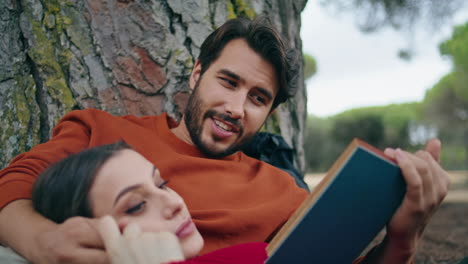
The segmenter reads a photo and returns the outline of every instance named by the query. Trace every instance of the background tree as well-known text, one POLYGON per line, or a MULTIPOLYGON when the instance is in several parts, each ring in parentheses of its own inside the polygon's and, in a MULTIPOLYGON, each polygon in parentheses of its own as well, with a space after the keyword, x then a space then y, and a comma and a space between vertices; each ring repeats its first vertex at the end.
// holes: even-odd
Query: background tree
POLYGON ((398 30, 405 29, 412 29, 418 23, 424 24, 428 26, 432 29, 437 29, 451 19, 456 12, 466 5, 466 1, 462 0, 446 0, 442 1, 428 0, 319 0, 320 4, 328 8, 337 12, 349 12, 353 14, 360 29, 366 32, 372 32, 388 26, 398 30))
MULTIPOLYGON (((274 0, 266 2, 262 0, 158 0, 152 1, 136 0, 1 0, 0 5, 0 117, 2 123, 0 133, 0 168, 16 155, 49 138, 52 128, 63 115, 73 109, 96 108, 118 115, 149 115, 167 112, 176 119, 180 118, 189 94, 187 80, 200 46, 205 37, 228 19, 240 16, 254 17, 259 14, 268 14, 273 22, 288 39, 290 46, 301 52, 302 46, 299 34, 301 12, 307 0, 292 1, 274 0)), ((306 114, 306 100, 303 76, 301 71, 297 96, 287 104, 280 107, 274 117, 266 125, 267 130, 281 133, 286 140, 298 153, 297 164, 304 170, 303 153, 303 133, 306 114)))
POLYGON ((317 63, 315 59, 312 55, 306 53, 303 55, 304 61, 304 79, 307 80, 309 79, 316 74, 317 70, 317 63))
POLYGON ((453 64, 453 71, 445 76, 426 93, 423 104, 424 115, 426 120, 435 124, 438 128, 439 135, 444 141, 446 146, 442 156, 442 161, 451 169, 464 169, 468 168, 468 23, 454 27, 451 38, 440 44, 439 49, 441 54, 450 58, 453 64))
POLYGON ((390 27, 398 31, 402 32, 407 40, 406 47, 402 47, 398 53, 399 57, 404 60, 411 60, 415 51, 413 46, 414 42, 414 36, 423 29, 431 33, 439 30, 445 25, 450 23, 456 13, 468 4, 467 0, 445 0, 441 1, 437 0, 319 0, 319 3, 328 10, 338 14, 351 13, 355 19, 356 23, 360 30, 367 33, 371 33, 385 28, 390 27))
POLYGON ((402 104, 394 104, 382 106, 355 108, 327 118, 319 118, 311 116, 308 119, 305 135, 307 165, 310 172, 327 171, 339 155, 355 136, 379 148, 390 147, 399 147, 410 151, 421 147, 420 142, 413 142, 411 139, 412 128, 420 119, 419 113, 420 103, 406 103, 402 104))

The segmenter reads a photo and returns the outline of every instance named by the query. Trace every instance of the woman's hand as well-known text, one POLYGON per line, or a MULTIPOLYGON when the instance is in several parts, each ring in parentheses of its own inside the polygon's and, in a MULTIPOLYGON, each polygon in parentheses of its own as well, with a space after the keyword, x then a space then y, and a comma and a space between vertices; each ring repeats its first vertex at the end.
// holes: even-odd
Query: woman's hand
POLYGON ((137 224, 128 224, 121 235, 116 222, 111 216, 105 216, 99 220, 98 228, 105 245, 106 251, 112 263, 113 264, 156 264, 184 260, 183 254, 177 237, 173 234, 169 232, 160 232, 156 233, 142 232, 137 224))

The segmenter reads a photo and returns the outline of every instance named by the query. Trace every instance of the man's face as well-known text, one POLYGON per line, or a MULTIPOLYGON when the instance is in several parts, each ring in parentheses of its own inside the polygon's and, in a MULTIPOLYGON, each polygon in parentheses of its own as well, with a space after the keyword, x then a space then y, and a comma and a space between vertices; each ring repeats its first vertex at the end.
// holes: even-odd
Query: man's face
POLYGON ((212 157, 222 157, 234 153, 258 131, 266 119, 271 109, 273 101, 278 91, 278 83, 273 66, 249 47, 244 39, 236 39, 231 41, 225 46, 217 60, 216 59, 201 76, 201 65, 197 61, 190 79, 190 86, 193 92, 189 100, 184 117, 185 124, 190 135, 191 141, 205 154, 212 157))

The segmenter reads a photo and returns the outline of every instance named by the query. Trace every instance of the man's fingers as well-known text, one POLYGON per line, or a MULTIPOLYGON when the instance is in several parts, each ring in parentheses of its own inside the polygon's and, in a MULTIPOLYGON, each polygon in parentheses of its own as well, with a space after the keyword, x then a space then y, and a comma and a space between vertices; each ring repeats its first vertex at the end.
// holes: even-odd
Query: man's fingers
POLYGON ((429 152, 436 162, 440 162, 441 143, 442 142, 438 139, 434 139, 436 138, 429 140, 426 144, 425 150, 428 152, 429 152))
POLYGON ((419 175, 416 164, 414 164, 415 160, 411 158, 409 154, 399 149, 395 149, 395 158, 403 173, 403 176, 405 180, 407 188, 407 195, 413 202, 421 198, 423 194, 423 179, 419 175))
POLYGON ((103 239, 100 233, 99 232, 99 223, 100 219, 94 219, 84 218, 85 224, 87 226, 87 230, 83 230, 83 232, 79 232, 77 235, 81 245, 89 248, 104 249, 105 247, 103 239), (89 232, 84 232, 87 231, 89 232))
POLYGON ((430 172, 431 180, 431 185, 434 190, 434 200, 437 206, 439 205, 445 197, 447 195, 450 184, 450 180, 446 171, 443 170, 440 165, 433 157, 433 155, 426 151, 420 151, 416 153, 418 157, 426 161, 430 172))
POLYGON ((392 159, 396 159, 395 154, 395 149, 391 148, 387 148, 384 150, 384 154, 392 159))

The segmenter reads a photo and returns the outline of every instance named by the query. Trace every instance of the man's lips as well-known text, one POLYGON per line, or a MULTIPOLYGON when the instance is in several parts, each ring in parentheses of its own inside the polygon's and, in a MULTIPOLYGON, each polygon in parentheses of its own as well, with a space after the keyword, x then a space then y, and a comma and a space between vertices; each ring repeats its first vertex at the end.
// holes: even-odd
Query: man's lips
POLYGON ((194 232, 196 227, 195 226, 192 220, 189 218, 181 224, 175 233, 176 236, 180 239, 186 237, 190 235, 194 232))
POLYGON ((216 125, 223 129, 227 131, 236 133, 239 132, 239 127, 236 125, 230 122, 223 119, 219 118, 215 116, 214 115, 213 119, 216 125))
POLYGON ((232 123, 222 119, 216 117, 212 117, 214 121, 215 124, 220 128, 226 131, 236 133, 240 130, 238 126, 232 123))
POLYGON ((216 119, 210 119, 211 129, 212 132, 215 139, 220 140, 226 139, 229 138, 235 134, 235 132, 227 130, 224 127, 224 123, 221 123, 221 126, 219 121, 216 119))

